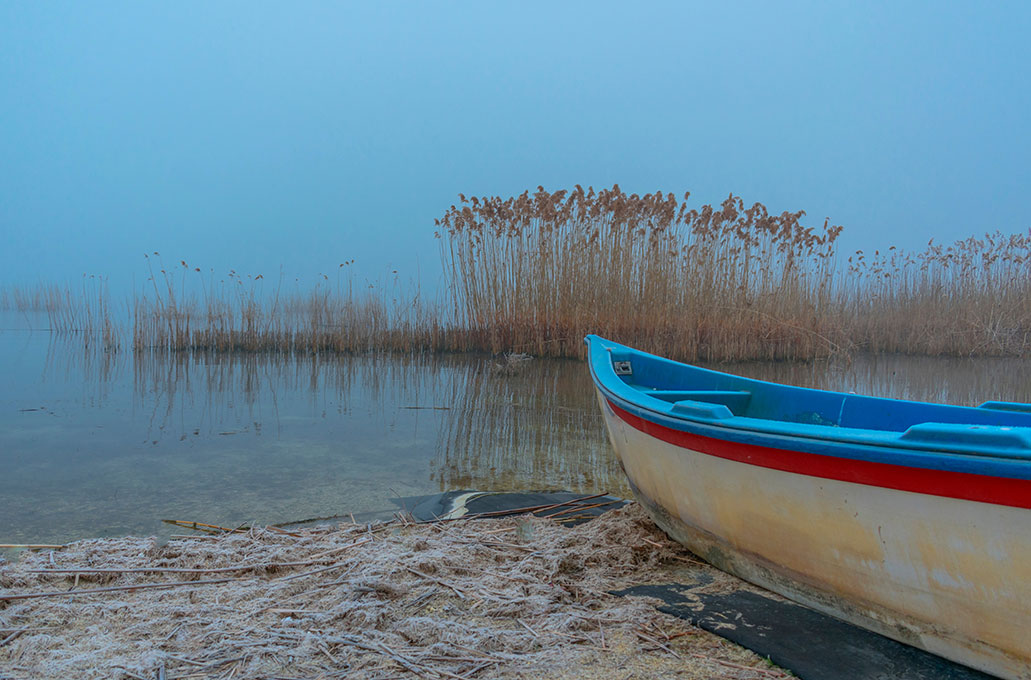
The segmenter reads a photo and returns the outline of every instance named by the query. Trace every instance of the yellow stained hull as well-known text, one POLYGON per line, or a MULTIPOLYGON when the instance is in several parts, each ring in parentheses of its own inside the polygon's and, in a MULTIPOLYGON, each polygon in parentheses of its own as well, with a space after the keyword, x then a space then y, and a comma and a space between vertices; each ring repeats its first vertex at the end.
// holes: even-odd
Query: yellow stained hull
POLYGON ((821 478, 762 467, 693 451, 651 436, 622 420, 598 393, 611 441, 637 497, 665 531, 709 562, 744 579, 819 610, 944 657, 1005 678, 1031 680, 1031 510, 821 478))

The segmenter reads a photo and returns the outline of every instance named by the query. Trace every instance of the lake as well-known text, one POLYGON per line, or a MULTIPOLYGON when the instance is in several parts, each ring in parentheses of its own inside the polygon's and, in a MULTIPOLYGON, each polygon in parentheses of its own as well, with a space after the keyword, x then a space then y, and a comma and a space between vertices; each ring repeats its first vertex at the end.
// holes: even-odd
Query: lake
MULTIPOLYGON (((0 389, 0 543, 59 543, 86 537, 177 533, 162 518, 225 525, 286 523, 321 517, 389 513, 397 508, 389 499, 457 489, 497 490, 566 489, 587 493, 629 493, 605 435, 586 364, 569 360, 533 360, 512 364, 487 356, 408 356, 386 355, 298 357, 267 355, 153 355, 86 347, 83 336, 42 332, 46 319, 0 313, 0 347, 4 376, 0 389)), ((769 380, 873 395, 971 405, 987 400, 1031 401, 1031 361, 1003 358, 955 359, 861 355, 851 359, 802 363, 739 363, 716 368, 769 380)))

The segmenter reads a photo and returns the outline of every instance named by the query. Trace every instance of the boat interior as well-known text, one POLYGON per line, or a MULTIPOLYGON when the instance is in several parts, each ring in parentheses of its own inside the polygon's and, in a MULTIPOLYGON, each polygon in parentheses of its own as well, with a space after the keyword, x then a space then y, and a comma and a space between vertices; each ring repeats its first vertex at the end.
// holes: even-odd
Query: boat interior
POLYGON ((684 364, 610 343, 606 348, 615 378, 634 391, 639 405, 654 408, 675 417, 790 434, 838 438, 845 434, 842 429, 881 433, 904 445, 934 448, 941 445, 948 449, 987 448, 994 452, 1009 451, 1011 456, 1031 457, 1031 404, 987 401, 977 408, 907 401, 789 386, 729 374, 684 364))

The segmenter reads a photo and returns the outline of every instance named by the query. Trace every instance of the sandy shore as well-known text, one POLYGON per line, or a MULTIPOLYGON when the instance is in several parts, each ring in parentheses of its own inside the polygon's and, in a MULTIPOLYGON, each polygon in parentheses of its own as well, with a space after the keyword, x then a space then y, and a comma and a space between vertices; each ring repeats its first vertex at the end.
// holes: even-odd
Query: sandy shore
POLYGON ((286 533, 262 528, 214 537, 97 539, 76 542, 60 550, 27 552, 0 567, 0 678, 294 678, 691 678, 766 678, 789 677, 751 652, 656 610, 648 599, 615 597, 607 592, 637 584, 666 582, 692 556, 662 534, 634 503, 572 529, 550 519, 529 516, 416 525, 401 518, 391 522, 308 527, 286 533))

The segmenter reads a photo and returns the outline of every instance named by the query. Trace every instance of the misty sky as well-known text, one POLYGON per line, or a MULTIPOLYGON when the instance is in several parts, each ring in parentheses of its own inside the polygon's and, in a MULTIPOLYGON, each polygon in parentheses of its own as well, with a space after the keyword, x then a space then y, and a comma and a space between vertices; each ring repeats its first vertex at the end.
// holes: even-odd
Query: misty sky
POLYGON ((432 222, 462 193, 512 195, 542 184, 548 189, 619 184, 628 191, 691 191, 699 205, 734 193, 776 211, 806 209, 810 224, 843 223, 845 247, 923 247, 929 238, 946 241, 989 230, 1026 231, 1031 224, 1024 206, 1031 171, 1031 3, 844 3, 412 2, 268 3, 248 2, 2 2, 0 14, 0 284, 74 280, 84 272, 109 275, 117 283, 145 277, 144 251, 207 269, 311 278, 353 258, 362 277, 381 277, 392 268, 432 289, 441 270, 432 222))

